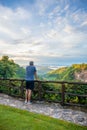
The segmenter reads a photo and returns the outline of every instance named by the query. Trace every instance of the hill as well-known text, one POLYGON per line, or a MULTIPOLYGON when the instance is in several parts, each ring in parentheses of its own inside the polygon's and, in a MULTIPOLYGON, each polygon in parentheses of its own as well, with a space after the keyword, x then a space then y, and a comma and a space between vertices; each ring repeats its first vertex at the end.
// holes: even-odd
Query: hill
POLYGON ((75 81, 82 81, 87 82, 87 64, 83 64, 85 63, 81 64, 74 64, 68 67, 64 67, 54 70, 53 70, 49 72, 45 75, 44 74, 44 79, 51 80, 63 80, 72 81, 70 80, 75 81))

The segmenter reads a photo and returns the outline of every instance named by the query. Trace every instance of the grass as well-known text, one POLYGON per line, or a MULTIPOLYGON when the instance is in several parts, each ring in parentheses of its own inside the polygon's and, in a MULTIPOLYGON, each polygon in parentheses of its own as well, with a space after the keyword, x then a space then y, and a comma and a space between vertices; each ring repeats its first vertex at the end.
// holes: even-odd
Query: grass
POLYGON ((1 105, 0 106, 0 130, 87 130, 87 127, 73 124, 69 122, 64 121, 56 119, 46 116, 39 114, 33 113, 23 110, 17 109, 12 107, 1 105))

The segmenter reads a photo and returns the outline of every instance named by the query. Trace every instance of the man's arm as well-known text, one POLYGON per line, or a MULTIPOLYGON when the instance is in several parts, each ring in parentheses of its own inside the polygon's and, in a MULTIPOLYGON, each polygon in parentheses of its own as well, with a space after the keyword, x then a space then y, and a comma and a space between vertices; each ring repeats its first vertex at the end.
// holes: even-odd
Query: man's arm
POLYGON ((38 80, 37 72, 35 72, 34 75, 35 75, 35 79, 38 80))

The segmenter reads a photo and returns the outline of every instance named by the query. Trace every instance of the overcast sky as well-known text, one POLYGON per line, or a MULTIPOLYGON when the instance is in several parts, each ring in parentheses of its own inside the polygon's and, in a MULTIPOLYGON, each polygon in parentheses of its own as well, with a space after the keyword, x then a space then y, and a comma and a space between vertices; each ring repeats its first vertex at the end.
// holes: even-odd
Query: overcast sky
POLYGON ((0 0, 0 59, 3 55, 7 55, 17 63, 21 65, 27 65, 30 60, 36 61, 35 62, 35 64, 49 64, 66 65, 70 65, 74 63, 87 63, 87 0, 0 0))

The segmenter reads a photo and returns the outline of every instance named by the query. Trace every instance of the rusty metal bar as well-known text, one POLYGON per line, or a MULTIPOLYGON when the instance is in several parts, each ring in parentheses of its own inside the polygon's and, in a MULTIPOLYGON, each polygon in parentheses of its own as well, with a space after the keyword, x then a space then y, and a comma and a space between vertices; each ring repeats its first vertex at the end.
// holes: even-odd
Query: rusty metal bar
POLYGON ((62 91, 61 89, 62 92, 61 94, 62 100, 61 102, 63 106, 65 102, 65 84, 63 82, 62 87, 62 91))

